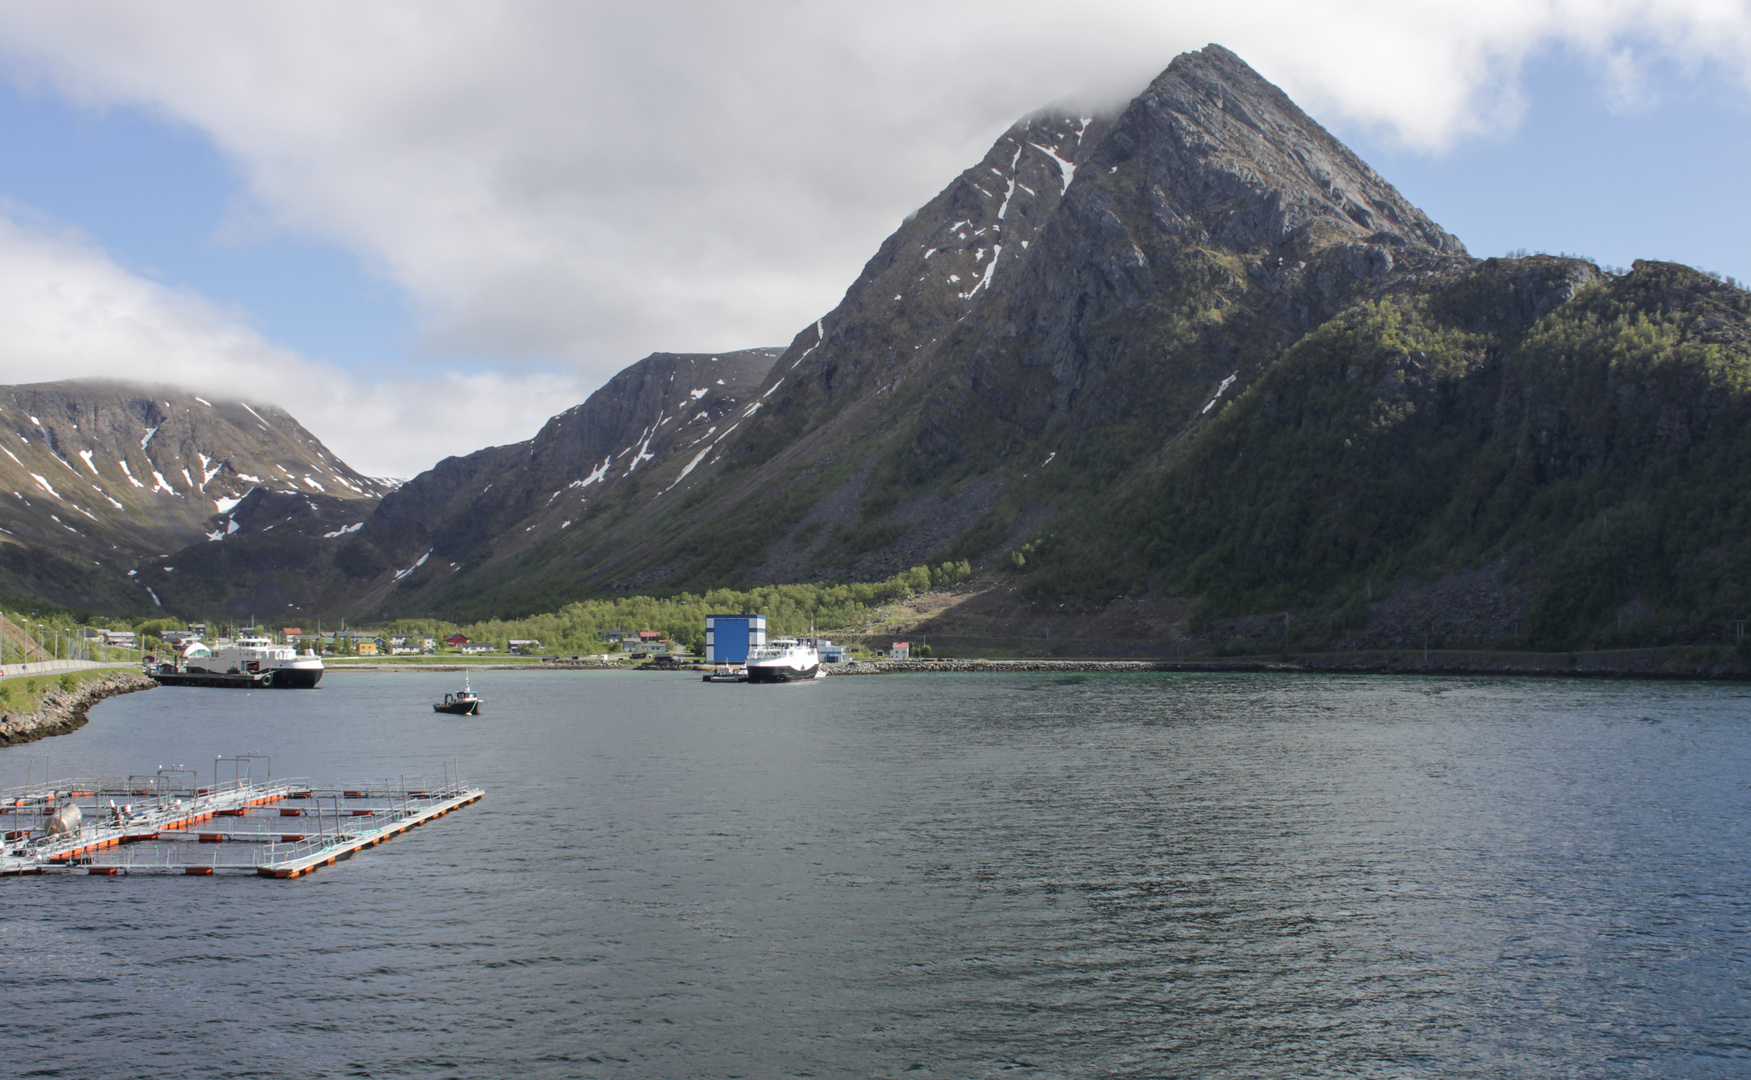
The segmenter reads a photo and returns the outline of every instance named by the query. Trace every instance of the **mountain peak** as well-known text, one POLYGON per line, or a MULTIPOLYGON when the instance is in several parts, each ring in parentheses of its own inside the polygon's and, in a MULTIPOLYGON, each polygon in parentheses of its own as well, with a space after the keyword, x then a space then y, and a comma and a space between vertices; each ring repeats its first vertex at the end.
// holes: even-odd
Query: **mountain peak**
POLYGON ((1093 152, 1086 174, 1144 190, 1160 229, 1199 243, 1214 243, 1235 251, 1266 252, 1288 247, 1322 247, 1333 243, 1366 242, 1421 248, 1445 256, 1466 256, 1463 244, 1431 220, 1277 88, 1229 50, 1215 44, 1178 56, 1122 113, 1093 152))
POLYGON ((532 440, 444 461, 385 498, 362 525, 345 507, 298 506, 263 496, 230 520, 240 532, 225 544, 201 544, 176 556, 178 583, 299 534, 311 544, 306 594, 362 611, 457 602, 505 609, 515 598, 817 576, 882 577, 957 544, 980 521, 972 553, 1048 522, 1069 504, 1034 475, 1054 461, 1046 481, 1094 458, 1144 461, 1201 425, 1218 397, 1237 398, 1289 342, 1358 300, 1408 288, 1428 272, 1468 264, 1463 247, 1233 53, 1216 46, 1180 56, 1123 108, 1091 112, 1057 103, 1023 116, 884 241, 834 309, 801 330, 786 349, 692 356, 655 354, 626 369, 584 403, 553 417, 532 440))

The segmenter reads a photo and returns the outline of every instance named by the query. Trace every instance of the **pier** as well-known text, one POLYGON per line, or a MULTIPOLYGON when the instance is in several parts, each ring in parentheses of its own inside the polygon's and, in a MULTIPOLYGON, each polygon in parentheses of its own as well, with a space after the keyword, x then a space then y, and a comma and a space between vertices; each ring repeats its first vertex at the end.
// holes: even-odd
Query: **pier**
POLYGON ((124 777, 66 779, 0 791, 0 875, 62 873, 107 876, 147 873, 198 876, 239 873, 282 879, 301 877, 480 800, 485 792, 448 775, 435 782, 384 779, 347 784, 284 780, 256 781, 249 773, 260 755, 216 759, 233 764, 233 777, 199 786, 194 770, 175 768, 124 777))

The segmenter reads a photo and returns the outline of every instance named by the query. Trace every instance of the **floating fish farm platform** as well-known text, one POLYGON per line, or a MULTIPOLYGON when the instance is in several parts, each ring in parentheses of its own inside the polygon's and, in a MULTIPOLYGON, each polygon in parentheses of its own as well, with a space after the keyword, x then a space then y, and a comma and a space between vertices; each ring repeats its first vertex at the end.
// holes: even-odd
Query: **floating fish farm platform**
POLYGON ((175 769, 124 778, 71 779, 0 791, 0 875, 71 873, 99 876, 135 874, 213 875, 242 873, 275 878, 297 878, 480 800, 485 793, 450 777, 429 785, 386 780, 318 786, 301 780, 257 781, 242 775, 207 786, 195 786, 193 770, 175 769))

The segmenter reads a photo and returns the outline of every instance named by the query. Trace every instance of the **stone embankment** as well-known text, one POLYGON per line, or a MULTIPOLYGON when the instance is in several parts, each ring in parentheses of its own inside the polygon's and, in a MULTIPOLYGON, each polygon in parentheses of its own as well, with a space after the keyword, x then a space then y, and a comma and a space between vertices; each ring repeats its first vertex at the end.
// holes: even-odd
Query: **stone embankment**
POLYGON ((330 661, 325 670, 325 675, 353 672, 383 673, 387 672, 444 673, 491 671, 525 671, 562 669, 585 670, 632 670, 634 665, 619 662, 577 661, 506 663, 398 663, 394 662, 368 663, 345 662, 337 663, 330 661))
POLYGON ((940 660, 904 660, 856 661, 822 666, 825 673, 835 676, 930 672, 974 672, 997 673, 1033 672, 1146 672, 1180 669, 1183 665, 1150 661, 1098 660, 1075 661, 1065 660, 971 660, 944 659, 940 660))
POLYGON ((119 670, 99 679, 82 682, 71 693, 54 687, 44 694, 37 709, 30 712, 9 712, 0 717, 0 745, 12 745, 73 731, 87 723, 87 709, 104 698, 156 687, 156 682, 138 671, 119 670))
MULTIPOLYGON (((1540 676, 1611 678, 1751 680, 1751 660, 1731 648, 1710 646, 1562 653, 1505 653, 1408 649, 1174 660, 1066 659, 937 659, 856 661, 822 666, 827 674, 836 676, 942 672, 969 673, 1118 673, 1157 672, 1216 673, 1313 673, 1540 676)), ((427 672, 569 670, 624 670, 648 672, 710 672, 714 666, 694 663, 669 666, 592 661, 562 661, 513 665, 405 665, 383 664, 336 666, 329 671, 423 671, 427 672)))
POLYGON ((1751 680, 1751 667, 1734 650, 1717 648, 1671 648, 1572 653, 1488 653, 1409 650, 1316 654, 1274 658, 1250 657, 1170 661, 1103 660, 920 660, 851 662, 823 668, 831 675, 860 675, 929 672, 1054 672, 1058 673, 1193 672, 1217 673, 1234 672, 1546 676, 1606 678, 1751 680))

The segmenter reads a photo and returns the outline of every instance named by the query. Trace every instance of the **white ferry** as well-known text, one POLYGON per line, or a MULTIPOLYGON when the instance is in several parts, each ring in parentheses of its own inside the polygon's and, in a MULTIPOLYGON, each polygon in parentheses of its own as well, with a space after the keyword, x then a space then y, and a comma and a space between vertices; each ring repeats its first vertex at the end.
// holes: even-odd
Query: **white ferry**
POLYGON ((745 667, 748 683, 762 683, 805 681, 824 677, 820 667, 820 657, 812 639, 774 638, 767 645, 751 648, 745 667))
POLYGON ((184 670, 189 674, 239 674, 264 676, 259 685, 276 688, 315 688, 325 671, 322 658, 309 648, 301 655, 293 646, 276 644, 265 637, 241 637, 233 641, 220 640, 213 648, 197 641, 188 643, 183 652, 184 670))

